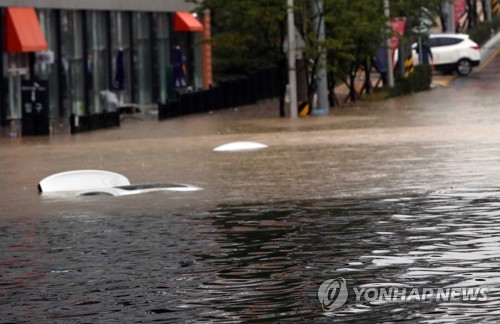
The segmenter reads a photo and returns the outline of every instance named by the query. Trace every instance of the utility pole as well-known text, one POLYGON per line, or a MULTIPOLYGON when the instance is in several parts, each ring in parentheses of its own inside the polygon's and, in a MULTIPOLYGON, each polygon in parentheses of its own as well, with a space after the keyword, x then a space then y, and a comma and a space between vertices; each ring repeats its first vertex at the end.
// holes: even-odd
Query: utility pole
MULTIPOLYGON (((317 97, 318 95, 317 107, 318 111, 322 114, 328 115, 329 111, 328 88, 328 84, 326 68, 326 53, 324 52, 324 48, 319 47, 318 50, 320 51, 320 55, 317 70, 317 97)), ((315 18, 315 26, 318 33, 318 40, 320 43, 325 41, 326 37, 325 34, 325 23, 323 13, 323 1, 312 2, 313 10, 313 14, 315 18)))
POLYGON ((298 116, 297 82, 296 69, 296 48, 295 31, 294 12, 293 8, 294 4, 294 0, 287 0, 287 11, 288 33, 288 64, 290 96, 290 118, 297 118, 298 116))
POLYGON ((456 29, 455 26, 455 10, 454 3, 448 3, 447 1, 446 5, 447 11, 446 9, 447 14, 447 18, 446 23, 447 27, 446 28, 446 32, 454 34, 456 29))
POLYGON ((486 0, 485 3, 485 7, 487 8, 483 8, 485 13, 486 17, 485 17, 487 21, 492 21, 492 1, 490 0, 486 0))
MULTIPOLYGON (((387 78, 388 86, 391 88, 395 87, 394 86, 394 69, 393 65, 392 46, 391 38, 387 36, 387 43, 386 41, 387 47, 387 78)), ((384 0, 384 15, 387 17, 388 21, 388 26, 390 30, 392 29, 390 25, 390 13, 389 0, 384 0)), ((404 58, 399 58, 402 59, 404 58)))

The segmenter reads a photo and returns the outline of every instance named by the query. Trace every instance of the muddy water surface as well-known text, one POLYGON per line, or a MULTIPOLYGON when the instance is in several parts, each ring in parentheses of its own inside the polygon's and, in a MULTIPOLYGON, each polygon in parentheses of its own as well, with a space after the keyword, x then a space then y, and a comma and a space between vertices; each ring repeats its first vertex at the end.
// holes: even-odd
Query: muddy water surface
POLYGON ((492 322, 500 318, 500 189, 500 98, 497 89, 459 86, 378 103, 367 103, 334 111, 331 116, 290 121, 276 118, 276 102, 266 102, 260 106, 158 122, 151 120, 125 120, 121 128, 74 136, 56 136, 46 139, 0 139, 0 299, 0 322, 8 322, 238 322, 248 320, 279 321, 341 321, 492 322), (170 182, 202 186, 205 191, 188 193, 161 193, 124 197, 45 197, 38 194, 35 184, 49 174, 74 169, 103 169, 125 174, 133 183, 170 182), (344 277, 348 286, 402 285, 408 287, 488 287, 487 302, 357 302, 351 293, 345 305, 332 312, 324 312, 316 294, 323 280, 344 277), (214 147, 235 140, 253 140, 268 144, 269 148, 259 152, 218 154, 211 151, 214 147))

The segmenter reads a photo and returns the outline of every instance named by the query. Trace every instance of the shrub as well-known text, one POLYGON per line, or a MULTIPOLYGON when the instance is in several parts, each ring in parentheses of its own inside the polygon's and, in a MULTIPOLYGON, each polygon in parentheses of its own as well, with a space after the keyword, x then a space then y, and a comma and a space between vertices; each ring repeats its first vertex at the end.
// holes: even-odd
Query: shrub
POLYGON ((412 93, 422 91, 429 90, 432 80, 432 67, 429 65, 418 65, 414 67, 414 71, 409 76, 409 77, 397 80, 394 88, 390 89, 390 96, 393 97, 412 93))
POLYGON ((432 80, 432 67, 429 65, 416 65, 414 71, 409 77, 411 88, 413 92, 417 92, 422 91, 429 90, 432 80))
POLYGON ((493 33, 500 31, 500 14, 493 17, 492 21, 488 22, 487 21, 483 22, 468 30, 467 32, 472 40, 476 42, 480 45, 484 45, 491 37, 493 33))

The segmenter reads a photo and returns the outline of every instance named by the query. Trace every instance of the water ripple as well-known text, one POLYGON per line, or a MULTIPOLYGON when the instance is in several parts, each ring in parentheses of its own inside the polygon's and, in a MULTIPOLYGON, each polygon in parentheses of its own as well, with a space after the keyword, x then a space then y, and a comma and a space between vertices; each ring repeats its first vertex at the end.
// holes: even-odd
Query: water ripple
POLYGON ((356 199, 333 198, 328 200, 251 205, 223 205, 208 211, 190 214, 145 212, 139 217, 132 210, 129 215, 91 214, 41 218, 28 224, 13 221, 2 224, 2 248, 0 286, 5 319, 54 321, 81 320, 91 322, 148 321, 182 321, 196 319, 203 322, 239 322, 247 320, 276 321, 285 320, 327 322, 333 318, 336 322, 413 320, 427 323, 492 321, 499 315, 500 295, 500 215, 495 192, 455 192, 396 197, 356 199), (403 287, 487 287, 489 299, 485 302, 390 302, 384 301, 358 302, 351 294, 345 306, 333 312, 324 313, 317 299, 317 290, 322 281, 343 276, 350 287, 366 288, 403 287))

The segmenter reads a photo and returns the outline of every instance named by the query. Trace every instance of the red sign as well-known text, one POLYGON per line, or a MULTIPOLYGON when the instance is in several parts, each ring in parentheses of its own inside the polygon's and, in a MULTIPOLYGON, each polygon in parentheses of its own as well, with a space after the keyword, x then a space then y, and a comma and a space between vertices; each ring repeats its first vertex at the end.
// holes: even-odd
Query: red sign
POLYGON ((391 39, 391 45, 393 53, 399 46, 399 38, 404 35, 406 20, 406 18, 397 18, 390 21, 390 25, 392 29, 394 34, 392 38, 391 39))
POLYGON ((455 24, 455 28, 458 28, 460 22, 460 18, 465 11, 466 5, 466 0, 454 0, 454 10, 455 24))

